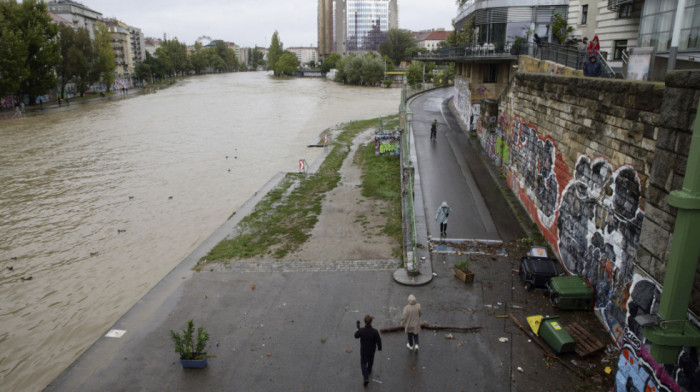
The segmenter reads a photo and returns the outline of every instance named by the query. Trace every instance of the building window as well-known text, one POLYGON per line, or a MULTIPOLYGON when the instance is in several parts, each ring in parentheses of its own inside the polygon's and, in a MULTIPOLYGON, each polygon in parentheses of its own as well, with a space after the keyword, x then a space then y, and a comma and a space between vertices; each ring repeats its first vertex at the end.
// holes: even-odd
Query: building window
POLYGON ((632 4, 625 4, 627 5, 622 5, 619 10, 618 18, 631 18, 632 14, 632 8, 633 8, 632 4))
POLYGON ((617 40, 615 41, 614 42, 614 51, 613 60, 622 60, 623 52, 627 50, 628 41, 626 40, 617 40))
POLYGON ((498 65, 499 64, 487 64, 484 69, 484 74, 483 83, 497 83, 498 65))
POLYGON ((585 25, 587 24, 588 10, 588 5, 583 5, 582 8, 582 12, 581 25, 585 25))

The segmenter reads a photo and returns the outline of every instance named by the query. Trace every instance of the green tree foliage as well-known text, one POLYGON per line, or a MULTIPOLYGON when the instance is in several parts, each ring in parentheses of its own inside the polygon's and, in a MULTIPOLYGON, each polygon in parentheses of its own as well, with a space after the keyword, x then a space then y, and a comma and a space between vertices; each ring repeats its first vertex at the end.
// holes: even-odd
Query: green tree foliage
POLYGON ((448 36, 446 42, 447 46, 462 46, 466 44, 474 43, 476 37, 475 20, 475 16, 472 16, 472 18, 466 21, 462 29, 457 29, 453 19, 453 30, 448 36))
POLYGON ((413 34, 409 30, 391 29, 387 33, 387 41, 380 45, 380 52, 383 56, 387 56, 397 65, 404 61, 408 60, 411 48, 416 47, 416 40, 413 34))
POLYGON ((93 81, 97 81, 101 80, 106 86, 107 91, 110 91, 112 85, 115 79, 114 73, 115 67, 114 53, 111 44, 111 35, 106 25, 99 23, 94 27, 94 45, 95 59, 91 78, 93 81))
POLYGON ((207 68, 208 64, 208 60, 205 52, 203 49, 201 42, 195 42, 194 49, 190 56, 190 61, 192 68, 196 74, 200 74, 207 68))
POLYGON ((407 81, 409 85, 415 85, 423 82, 423 63, 419 61, 416 61, 407 67, 406 71, 406 75, 407 81))
POLYGON ((264 68, 266 65, 263 52, 256 46, 255 48, 249 49, 249 60, 252 68, 256 70, 259 66, 260 67, 264 68))
POLYGON ((337 64, 342 60, 342 56, 339 53, 333 52, 325 59, 323 61, 320 68, 322 72, 328 72, 332 69, 337 68, 337 64))
POLYGON ((56 67, 56 72, 59 82, 61 96, 65 96, 65 90, 66 84, 73 82, 82 97, 93 83, 99 81, 99 74, 95 72, 95 65, 96 61, 95 48, 89 34, 87 28, 81 28, 75 31, 69 26, 62 25, 59 27, 60 37, 60 49, 62 58, 62 62, 56 67))
POLYGON ((215 47, 216 55, 222 59, 225 68, 221 71, 233 71, 237 70, 239 66, 237 56, 235 55, 235 51, 231 48, 227 47, 223 41, 217 40, 215 43, 215 47))
POLYGON ((31 0, 24 0, 21 4, 14 0, 3 0, 0 4, 0 93, 11 94, 17 92, 28 95, 31 103, 37 97, 55 86, 56 80, 54 69, 61 61, 59 44, 56 38, 58 33, 58 27, 52 23, 46 5, 43 1, 31 0))
POLYGON ((268 50, 268 69, 274 70, 277 62, 281 57, 283 53, 283 43, 279 41, 279 36, 277 31, 275 31, 272 37, 270 46, 268 50))
POLYGON ((25 63, 27 56, 27 48, 22 39, 23 34, 17 28, 19 16, 19 6, 16 2, 4 1, 0 1, 0 96, 13 94, 19 90, 21 81, 29 77, 30 72, 25 63))
POLYGON ((374 85, 384 79, 384 61, 375 53, 370 52, 363 56, 359 56, 352 54, 343 58, 337 62, 336 67, 338 71, 335 81, 358 85, 363 85, 367 84, 374 85))
POLYGON ((284 52, 280 57, 275 64, 274 74, 279 76, 286 75, 291 76, 298 69, 299 63, 297 57, 293 53, 289 52, 284 52))
POLYGON ((568 22, 561 14, 557 13, 553 15, 552 30, 553 34, 561 44, 565 43, 570 34, 572 34, 574 29, 572 26, 568 26, 568 22))

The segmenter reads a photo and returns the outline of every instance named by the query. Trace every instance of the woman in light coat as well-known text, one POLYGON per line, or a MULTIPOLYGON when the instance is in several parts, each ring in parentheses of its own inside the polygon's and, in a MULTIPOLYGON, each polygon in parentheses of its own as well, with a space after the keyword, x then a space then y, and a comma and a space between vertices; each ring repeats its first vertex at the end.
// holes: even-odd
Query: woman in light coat
POLYGON ((421 307, 414 295, 408 295, 408 304, 404 307, 401 321, 401 325, 404 327, 407 334, 408 340, 407 346, 409 350, 419 350, 419 342, 418 335, 421 329, 421 307))
POLYGON ((449 213, 450 214, 452 209, 448 206, 447 202, 443 202, 440 207, 438 207, 436 214, 436 219, 440 224, 440 228, 441 236, 446 235, 446 231, 449 213))

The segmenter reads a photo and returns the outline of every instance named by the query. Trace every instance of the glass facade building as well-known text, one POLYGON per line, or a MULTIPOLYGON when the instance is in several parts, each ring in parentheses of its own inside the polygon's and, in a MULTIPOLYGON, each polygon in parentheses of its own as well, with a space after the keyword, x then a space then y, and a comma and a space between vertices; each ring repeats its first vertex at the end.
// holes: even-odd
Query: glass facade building
POLYGON ((378 52, 380 44, 386 41, 389 29, 398 28, 398 15, 397 0, 336 0, 333 5, 335 18, 334 39, 334 50, 342 55, 353 53, 363 53, 371 51, 378 52))
MULTIPOLYGON (((674 23, 676 17, 677 5, 677 1, 659 0, 645 0, 640 24, 639 47, 653 47, 658 51, 668 51, 671 45, 674 23)), ((678 49, 683 50, 696 51, 700 49, 700 0, 687 0, 683 15, 678 49)))
POLYGON ((459 8, 458 14, 455 25, 456 29, 461 30, 467 28, 474 29, 476 41, 479 45, 487 43, 493 44, 498 48, 513 43, 517 37, 527 37, 530 32, 530 40, 534 32, 546 41, 551 33, 551 26, 554 15, 559 14, 566 20, 568 13, 568 0, 553 0, 549 1, 535 0, 467 0, 459 8))
POLYGON ((348 51, 378 51, 381 43, 385 42, 388 30, 389 10, 389 4, 388 0, 348 0, 346 9, 347 21, 347 45, 348 51))

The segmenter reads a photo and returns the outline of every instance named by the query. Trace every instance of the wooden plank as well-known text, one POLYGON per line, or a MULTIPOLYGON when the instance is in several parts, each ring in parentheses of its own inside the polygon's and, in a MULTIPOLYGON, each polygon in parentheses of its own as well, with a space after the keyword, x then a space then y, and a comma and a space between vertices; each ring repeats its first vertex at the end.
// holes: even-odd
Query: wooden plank
POLYGON ((577 323, 570 323, 564 327, 576 342, 575 352, 581 357, 587 356, 604 348, 605 344, 601 342, 577 323))

